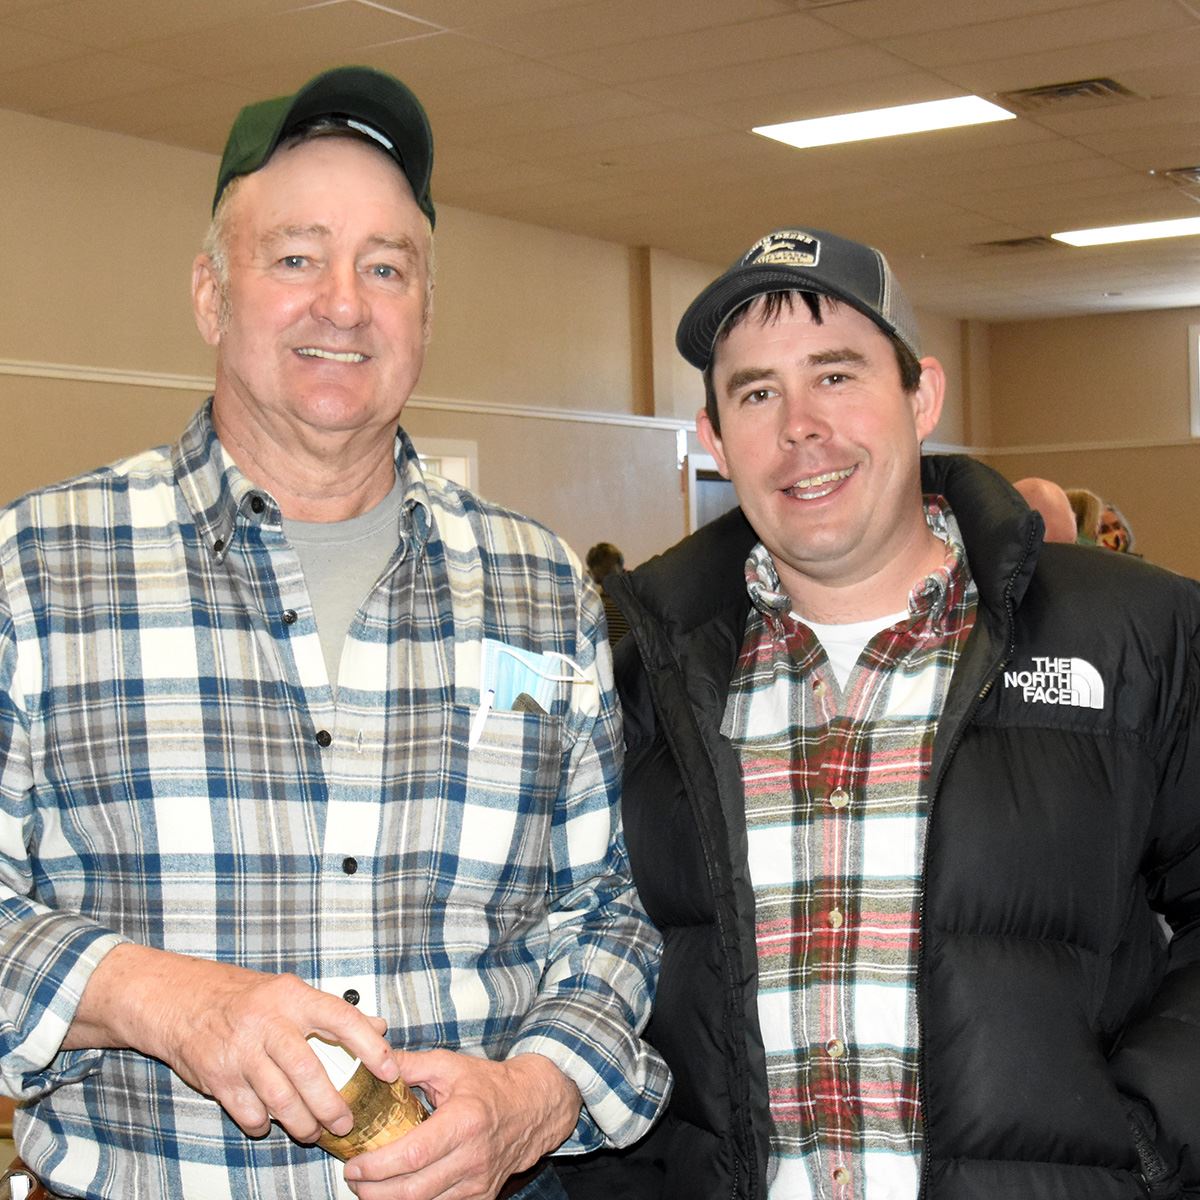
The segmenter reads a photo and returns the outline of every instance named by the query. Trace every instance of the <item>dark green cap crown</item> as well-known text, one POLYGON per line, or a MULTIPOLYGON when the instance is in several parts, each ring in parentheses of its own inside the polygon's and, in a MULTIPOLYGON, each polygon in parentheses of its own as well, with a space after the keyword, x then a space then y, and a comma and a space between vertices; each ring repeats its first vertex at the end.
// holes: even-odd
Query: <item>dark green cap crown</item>
POLYGON ((236 177, 256 171, 264 166, 280 143, 305 122, 324 117, 342 121, 373 140, 396 161, 409 182, 416 202, 432 223, 436 220, 430 189, 433 160, 432 134, 423 106, 407 86, 389 74, 366 67, 346 66, 321 73, 294 94, 263 101, 243 108, 233 123, 222 158, 213 203, 214 213, 224 189, 236 177))

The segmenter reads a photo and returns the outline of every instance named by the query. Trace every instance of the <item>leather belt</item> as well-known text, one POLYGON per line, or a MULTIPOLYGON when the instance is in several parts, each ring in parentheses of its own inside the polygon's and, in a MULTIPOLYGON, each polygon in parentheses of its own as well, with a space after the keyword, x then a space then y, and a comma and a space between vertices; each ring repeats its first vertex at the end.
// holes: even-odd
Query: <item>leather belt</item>
POLYGON ((28 1200, 55 1200, 54 1194, 48 1191, 45 1187, 33 1174, 19 1157, 11 1162, 0 1181, 0 1187, 8 1190, 0 1191, 0 1196, 6 1197, 13 1195, 12 1184, 13 1178, 27 1180, 29 1184, 29 1189, 26 1194, 28 1200))

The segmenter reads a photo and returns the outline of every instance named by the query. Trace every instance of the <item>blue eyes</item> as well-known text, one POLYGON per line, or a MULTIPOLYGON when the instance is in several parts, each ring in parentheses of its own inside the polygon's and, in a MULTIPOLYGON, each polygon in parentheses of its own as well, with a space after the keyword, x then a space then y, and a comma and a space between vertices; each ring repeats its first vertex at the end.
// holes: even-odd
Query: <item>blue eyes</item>
MULTIPOLYGON (((372 277, 384 281, 393 281, 401 278, 401 272, 393 265, 381 263, 373 264, 367 268, 367 273, 372 277)), ((281 267, 289 271, 299 270, 309 265, 310 261, 305 255, 284 255, 278 260, 281 267)))

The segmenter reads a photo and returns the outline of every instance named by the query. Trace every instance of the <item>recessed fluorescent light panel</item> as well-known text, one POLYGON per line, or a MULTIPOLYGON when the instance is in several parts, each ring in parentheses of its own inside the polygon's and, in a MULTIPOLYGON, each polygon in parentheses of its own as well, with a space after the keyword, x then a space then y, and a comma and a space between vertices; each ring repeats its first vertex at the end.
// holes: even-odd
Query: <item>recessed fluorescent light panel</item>
POLYGON ((1131 242, 1200 234, 1200 218, 1177 219, 1054 233, 1050 235, 1054 240, 1081 247, 1131 242))
POLYGON ((799 148, 822 146, 1014 119, 1014 114, 977 96, 962 97, 755 127, 753 132, 799 148))

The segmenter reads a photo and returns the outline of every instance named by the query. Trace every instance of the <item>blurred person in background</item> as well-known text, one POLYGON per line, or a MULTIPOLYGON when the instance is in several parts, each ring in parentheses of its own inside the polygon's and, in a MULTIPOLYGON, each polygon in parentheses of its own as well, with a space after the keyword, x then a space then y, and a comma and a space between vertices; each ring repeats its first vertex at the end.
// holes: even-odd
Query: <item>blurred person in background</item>
POLYGON ((1042 516, 1045 528, 1044 539, 1050 542, 1073 543, 1077 537, 1075 514, 1065 490, 1059 485, 1049 480, 1036 477, 1029 477, 1016 481, 1013 485, 1030 507, 1042 516))

